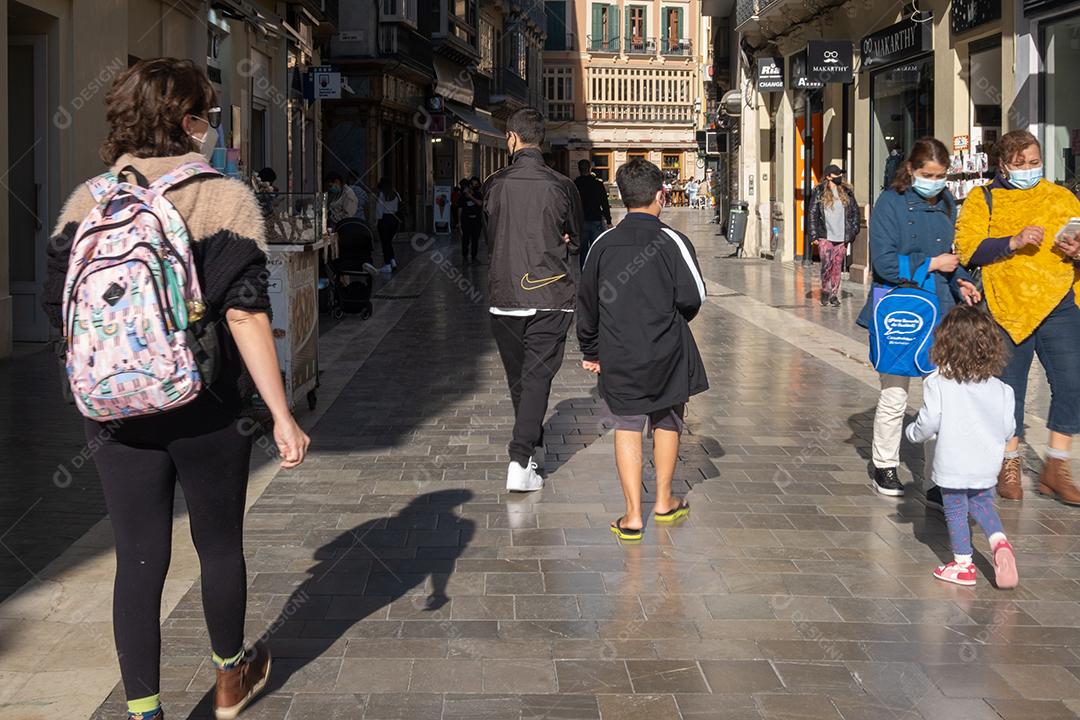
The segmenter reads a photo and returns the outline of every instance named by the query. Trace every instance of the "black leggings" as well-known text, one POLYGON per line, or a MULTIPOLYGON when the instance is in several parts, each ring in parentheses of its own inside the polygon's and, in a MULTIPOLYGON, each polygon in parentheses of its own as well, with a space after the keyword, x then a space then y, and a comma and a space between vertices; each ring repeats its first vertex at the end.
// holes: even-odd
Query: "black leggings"
POLYGON ((382 251, 384 265, 390 263, 395 259, 393 247, 393 240, 399 228, 400 224, 396 216, 386 214, 377 223, 377 228, 379 233, 382 251))
POLYGON ((117 566, 113 599, 114 634, 125 691, 130 701, 159 693, 160 661, 160 611, 162 591, 170 562, 174 489, 178 479, 186 501, 193 540, 200 562, 203 607, 213 652, 225 659, 236 655, 243 647, 246 594, 246 575, 242 541, 244 508, 252 438, 249 428, 215 403, 200 398, 188 406, 162 415, 126 421, 116 428, 86 420, 86 436, 99 473, 114 534, 117 566))

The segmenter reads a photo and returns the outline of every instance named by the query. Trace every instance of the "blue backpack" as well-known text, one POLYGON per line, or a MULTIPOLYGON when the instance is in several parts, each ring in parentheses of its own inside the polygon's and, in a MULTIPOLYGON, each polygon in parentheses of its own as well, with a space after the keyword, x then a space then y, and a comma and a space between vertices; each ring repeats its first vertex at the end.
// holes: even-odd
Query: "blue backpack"
POLYGON ((908 256, 899 256, 899 273, 902 283, 894 287, 874 287, 873 292, 874 311, 870 328, 870 361, 878 373, 912 377, 924 376, 936 369, 929 357, 933 334, 941 316, 933 276, 929 270, 930 260, 926 260, 912 275, 908 256))

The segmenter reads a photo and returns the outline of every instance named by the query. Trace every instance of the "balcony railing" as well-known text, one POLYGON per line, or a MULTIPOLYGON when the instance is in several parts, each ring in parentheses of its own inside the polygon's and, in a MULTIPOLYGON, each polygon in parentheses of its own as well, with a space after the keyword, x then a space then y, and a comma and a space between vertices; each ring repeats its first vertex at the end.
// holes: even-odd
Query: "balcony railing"
POLYGON ((656 42, 654 38, 632 37, 627 37, 625 40, 625 52, 629 55, 656 55, 656 42))
POLYGON ((544 51, 568 51, 575 50, 575 35, 572 33, 566 33, 564 34, 548 35, 545 40, 544 51))
POLYGON ((590 35, 587 36, 588 51, 596 53, 618 53, 620 49, 620 39, 617 37, 601 37, 590 35))
POLYGON ((498 70, 495 77, 495 85, 492 94, 494 102, 504 98, 514 98, 526 104, 529 99, 529 89, 527 81, 521 78, 515 71, 505 67, 498 70))
POLYGON ((661 54, 668 56, 692 56, 692 42, 689 38, 679 39, 664 37, 661 43, 661 54))
POLYGON ((782 0, 738 0, 736 8, 736 28, 742 25, 754 15, 761 17, 773 7, 782 2, 782 0))
POLYGON ((641 123, 676 124, 692 124, 694 120, 694 110, 692 105, 669 105, 638 103, 588 103, 586 107, 587 119, 591 121, 609 121, 641 123))
POLYGON ((574 119, 574 103, 571 101, 557 101, 547 100, 547 119, 553 121, 566 121, 574 119))

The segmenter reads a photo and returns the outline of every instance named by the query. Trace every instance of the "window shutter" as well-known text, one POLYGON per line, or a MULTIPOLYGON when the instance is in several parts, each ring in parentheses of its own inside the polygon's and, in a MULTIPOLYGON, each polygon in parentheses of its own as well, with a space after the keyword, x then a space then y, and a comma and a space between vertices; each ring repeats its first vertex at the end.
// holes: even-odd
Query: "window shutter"
POLYGON ((684 33, 684 9, 680 7, 676 9, 677 17, 677 35, 676 42, 680 43, 685 36, 684 33))
POLYGON ((603 29, 602 12, 604 6, 599 3, 592 4, 592 36, 591 47, 597 50, 602 42, 603 29))
POLYGON ((620 25, 619 16, 619 7, 612 3, 609 7, 609 16, 611 20, 609 24, 609 33, 608 44, 606 49, 610 51, 618 51, 620 45, 619 40, 620 25))
POLYGON ((642 21, 641 34, 642 38, 646 45, 648 45, 648 10, 652 8, 647 7, 642 9, 642 21))

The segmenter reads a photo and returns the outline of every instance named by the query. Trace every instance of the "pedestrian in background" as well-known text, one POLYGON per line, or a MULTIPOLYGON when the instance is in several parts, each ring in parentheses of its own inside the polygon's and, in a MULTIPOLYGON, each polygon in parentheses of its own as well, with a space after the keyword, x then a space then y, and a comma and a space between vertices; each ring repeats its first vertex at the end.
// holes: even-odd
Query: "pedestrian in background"
POLYGON ((573 181, 581 199, 583 216, 582 239, 579 253, 580 263, 583 267, 585 258, 592 243, 607 229, 611 228, 612 223, 609 200, 606 186, 592 171, 592 162, 586 158, 578 162, 579 176, 573 181))
MULTIPOLYGON (((188 312, 226 320, 228 333, 207 328, 224 347, 215 379, 188 403, 165 412, 150 412, 108 423, 83 421, 103 489, 115 542, 116 570, 113 593, 113 630, 130 718, 160 719, 160 603, 170 560, 176 483, 182 488, 201 571, 202 602, 217 679, 213 702, 218 720, 233 719, 265 685, 270 669, 270 652, 261 641, 244 650, 247 581, 243 547, 243 522, 253 434, 238 424, 242 404, 237 384, 245 365, 274 420, 273 434, 285 468, 302 463, 309 440, 291 415, 279 371, 269 319, 264 217, 247 185, 196 165, 217 136, 211 109, 216 103, 215 92, 204 72, 187 59, 160 58, 140 61, 118 76, 105 98, 108 135, 99 153, 114 176, 132 183, 168 182, 181 167, 189 171, 163 192, 184 220, 193 249, 192 262, 200 280, 203 308, 189 299, 188 312)), ((44 307, 50 322, 59 329, 66 314, 62 308, 72 243, 83 220, 99 204, 86 185, 80 185, 65 203, 49 245, 44 307)), ((94 355, 99 363, 124 352, 120 366, 141 363, 139 347, 151 339, 134 321, 126 331, 120 322, 121 343, 94 355)), ((114 282, 118 293, 105 301, 136 314, 141 295, 114 282)))
MULTIPOLYGON (((899 256, 907 256, 912 270, 928 260, 941 317, 958 302, 972 305, 982 299, 979 292, 953 252, 956 201, 945 186, 950 154, 940 141, 927 137, 917 140, 888 190, 883 191, 874 205, 870 223, 870 253, 874 287, 897 287, 901 282, 899 256)), ((885 496, 903 496, 904 487, 898 476, 900 445, 911 377, 880 374, 881 391, 875 413, 872 446, 873 488, 885 496)), ((928 446, 926 471, 926 503, 934 507, 942 507, 940 490, 931 485, 929 468, 934 448, 928 446)), ((857 321, 861 327, 868 328, 874 312, 874 294, 872 290, 857 321)))
POLYGON ((346 184, 341 174, 333 170, 325 176, 324 184, 327 190, 329 202, 328 211, 328 221, 332 228, 345 219, 354 217, 358 207, 358 200, 352 188, 346 184))
POLYGON ((481 195, 482 181, 477 177, 472 177, 462 190, 462 194, 459 200, 459 210, 462 239, 462 262, 477 261, 479 240, 482 233, 482 215, 483 211, 481 195))
POLYGON ((969 518, 974 518, 988 538, 995 571, 995 582, 999 588, 1013 588, 1019 583, 1015 556, 994 506, 994 491, 1006 444, 1015 432, 1013 389, 997 378, 1006 366, 1007 352, 1003 336, 989 316, 974 306, 957 306, 950 311, 937 330, 930 355, 938 370, 927 377, 923 384, 923 405, 914 423, 908 426, 906 433, 912 443, 924 443, 937 436, 932 465, 933 481, 941 492, 954 560, 936 568, 933 575, 941 580, 960 585, 975 585, 977 572, 973 564, 969 518))
POLYGON ((626 505, 625 513, 611 524, 611 530, 620 540, 640 540, 644 525, 641 504, 642 480, 642 434, 647 428, 652 435, 657 497, 652 511, 657 522, 673 522, 689 513, 689 504, 672 496, 672 482, 677 463, 685 406, 690 397, 708 389, 704 366, 689 326, 705 299, 705 287, 691 241, 659 220, 663 206, 662 171, 644 159, 633 159, 618 169, 616 180, 628 213, 616 228, 604 234, 591 248, 582 273, 578 299, 579 311, 577 333, 583 356, 582 369, 598 374, 599 393, 615 417, 615 459, 626 505), (641 257, 661 260, 641 264, 630 283, 625 277, 627 267, 637 267, 641 257))
POLYGON ((570 265, 580 246, 582 222, 581 200, 573 181, 547 166, 540 149, 545 133, 545 118, 538 110, 527 108, 515 112, 508 120, 506 135, 511 164, 490 176, 483 187, 483 214, 492 244, 488 292, 493 333, 507 377, 515 417, 506 485, 508 491, 533 491, 541 489, 544 481, 537 471, 542 465, 543 430, 552 380, 560 368, 576 298, 576 285, 570 265))
POLYGON ((1024 410, 1028 376, 1034 356, 1038 355, 1051 389, 1048 451, 1038 486, 1041 493, 1053 495, 1066 504, 1080 505, 1080 489, 1074 483, 1069 465, 1073 435, 1080 431, 1080 310, 1077 306, 1077 290, 1080 286, 1080 234, 1072 231, 1059 234, 1073 217, 1080 217, 1080 200, 1068 190, 1044 179, 1041 145, 1026 129, 1008 132, 998 141, 999 171, 986 192, 973 192, 966 201, 957 224, 956 241, 959 254, 966 263, 982 267, 989 311, 1005 335, 1010 358, 1001 378, 1013 388, 1016 401, 1015 418, 1016 435, 1010 440, 999 476, 998 493, 1003 499, 1021 500, 1023 492, 1019 442, 1024 433, 1024 410))
POLYGON ((380 180, 376 203, 375 219, 381 246, 384 265, 380 268, 381 272, 390 273, 397 268, 397 264, 393 247, 393 240, 401 225, 402 200, 388 176, 383 176, 380 180))
POLYGON ((698 201, 699 181, 695 178, 690 178, 686 186, 687 197, 689 206, 692 208, 698 207, 698 201))
POLYGON ((823 181, 814 188, 809 211, 811 233, 819 249, 821 282, 820 303, 824 306, 828 304, 838 307, 840 302, 843 267, 849 245, 854 241, 859 229, 859 212, 853 188, 845 182, 843 169, 833 163, 825 168, 823 181))

